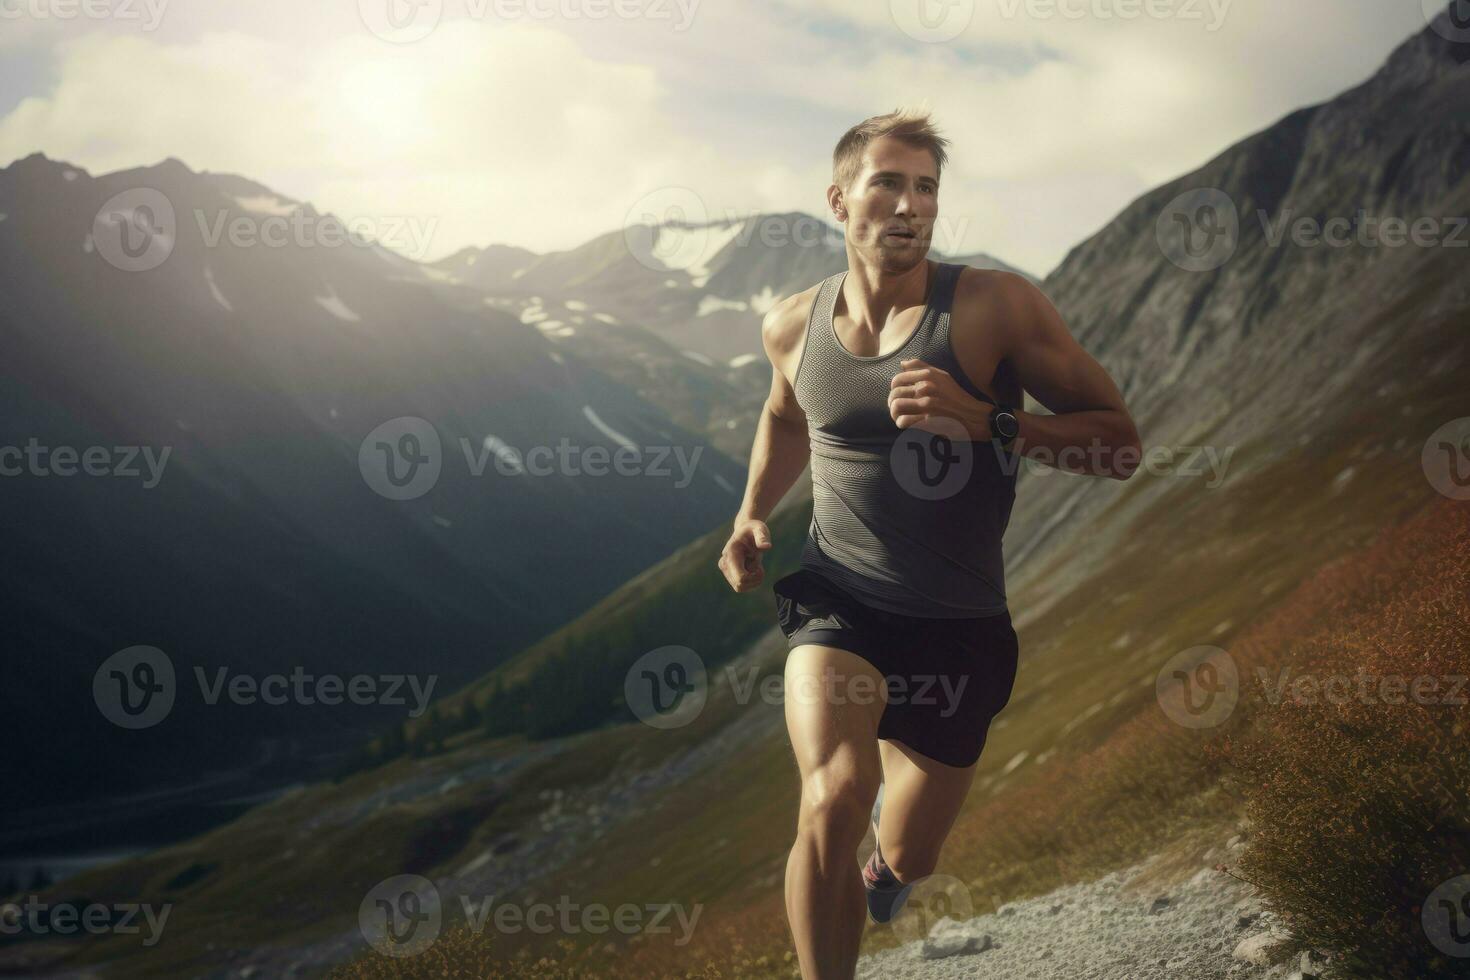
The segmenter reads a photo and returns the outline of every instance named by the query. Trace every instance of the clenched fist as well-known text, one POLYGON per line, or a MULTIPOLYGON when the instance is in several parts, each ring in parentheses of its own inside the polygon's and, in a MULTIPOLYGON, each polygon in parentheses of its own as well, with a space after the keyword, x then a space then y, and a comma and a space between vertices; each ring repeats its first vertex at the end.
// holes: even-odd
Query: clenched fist
POLYGON ((989 422, 992 406, 978 400, 965 391, 950 373, 919 359, 906 359, 901 362, 903 370, 891 379, 888 402, 891 416, 899 429, 912 427, 956 438, 966 438, 971 441, 985 441, 990 439, 989 422), (959 421, 960 426, 932 421, 937 418, 959 421))
POLYGON ((764 522, 754 519, 746 519, 737 522, 731 535, 716 563, 735 592, 748 591, 760 585, 764 577, 760 553, 772 547, 769 529, 764 522))

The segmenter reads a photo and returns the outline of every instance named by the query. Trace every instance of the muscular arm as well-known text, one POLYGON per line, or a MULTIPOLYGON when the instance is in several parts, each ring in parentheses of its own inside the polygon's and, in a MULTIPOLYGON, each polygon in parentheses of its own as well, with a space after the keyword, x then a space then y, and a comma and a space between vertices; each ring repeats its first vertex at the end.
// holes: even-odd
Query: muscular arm
POLYGON ((1044 415, 1015 410, 1020 431, 1012 447, 1025 456, 1069 472, 1124 480, 1131 476, 1142 457, 1139 436, 1119 389, 1103 367, 1076 341, 1047 297, 1027 279, 1016 274, 1003 274, 993 298, 999 306, 990 322, 1003 325, 1005 356, 1013 366, 1023 389, 1055 415, 1044 415))
POLYGON ((794 340, 799 337, 798 326, 804 331, 805 323, 795 324, 794 297, 775 306, 762 323, 762 342, 772 363, 772 389, 759 420, 751 453, 747 486, 743 502, 735 518, 730 536, 716 563, 735 592, 749 592, 765 580, 760 554, 773 545, 766 519, 808 464, 810 446, 806 419, 780 366, 789 362, 794 340))
POLYGON ((801 474, 809 461, 810 447, 806 418, 795 397, 795 393, 779 365, 788 360, 795 366, 796 347, 804 338, 805 317, 798 316, 801 308, 793 296, 768 312, 762 324, 763 345, 772 364, 771 390, 758 423, 751 452, 747 488, 735 522, 751 518, 764 521, 801 474))

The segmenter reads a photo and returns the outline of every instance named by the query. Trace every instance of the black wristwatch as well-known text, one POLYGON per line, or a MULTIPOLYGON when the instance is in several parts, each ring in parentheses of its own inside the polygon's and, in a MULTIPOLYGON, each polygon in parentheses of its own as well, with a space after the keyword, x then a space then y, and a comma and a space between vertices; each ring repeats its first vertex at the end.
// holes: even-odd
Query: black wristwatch
POLYGON ((1000 444, 1002 449, 1010 449, 1011 444, 1019 432, 1019 423, 1011 407, 998 403, 990 416, 989 424, 993 439, 1000 444))

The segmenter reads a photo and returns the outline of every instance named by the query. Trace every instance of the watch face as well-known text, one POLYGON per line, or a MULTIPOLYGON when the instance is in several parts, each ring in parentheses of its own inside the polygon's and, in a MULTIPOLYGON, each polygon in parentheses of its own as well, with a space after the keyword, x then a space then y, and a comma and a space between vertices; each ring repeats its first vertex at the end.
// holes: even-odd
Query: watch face
POLYGON ((1018 422, 1014 415, 1008 412, 1001 412, 995 416, 996 427, 1003 438, 1008 440, 1016 436, 1018 432, 1018 422))

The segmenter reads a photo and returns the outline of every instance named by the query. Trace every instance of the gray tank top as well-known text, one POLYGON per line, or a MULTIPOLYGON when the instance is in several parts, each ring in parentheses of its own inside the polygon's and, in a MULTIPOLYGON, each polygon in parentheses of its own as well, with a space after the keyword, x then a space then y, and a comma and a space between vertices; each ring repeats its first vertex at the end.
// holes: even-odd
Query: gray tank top
POLYGON ((870 606, 901 615, 944 618, 979 617, 1007 612, 1001 543, 1015 496, 1016 459, 990 442, 953 438, 958 421, 950 434, 896 426, 888 407, 890 384, 905 358, 918 358, 949 373, 973 397, 994 404, 963 372, 950 344, 950 310, 962 264, 938 263, 921 322, 905 344, 890 353, 868 357, 854 355, 839 344, 833 325, 833 313, 846 271, 824 279, 809 314, 803 348, 794 381, 795 395, 809 422, 814 512, 800 562, 870 606))

